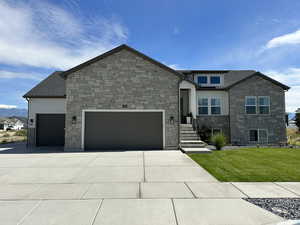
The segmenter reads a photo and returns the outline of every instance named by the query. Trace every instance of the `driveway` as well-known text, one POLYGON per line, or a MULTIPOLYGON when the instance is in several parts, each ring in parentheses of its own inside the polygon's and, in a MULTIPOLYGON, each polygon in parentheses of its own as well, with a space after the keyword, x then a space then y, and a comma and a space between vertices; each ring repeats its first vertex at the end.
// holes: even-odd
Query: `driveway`
POLYGON ((25 147, 21 144, 15 145, 0 146, 0 152, 8 152, 8 154, 0 154, 0 218, 1 224, 60 225, 149 225, 192 225, 241 224, 245 225, 274 224, 283 219, 270 213, 241 199, 248 196, 233 184, 219 182, 191 159, 179 151, 144 151, 110 152, 55 153, 22 153, 22 147, 25 152, 25 147), (13 148, 18 148, 18 154, 13 154, 13 148))

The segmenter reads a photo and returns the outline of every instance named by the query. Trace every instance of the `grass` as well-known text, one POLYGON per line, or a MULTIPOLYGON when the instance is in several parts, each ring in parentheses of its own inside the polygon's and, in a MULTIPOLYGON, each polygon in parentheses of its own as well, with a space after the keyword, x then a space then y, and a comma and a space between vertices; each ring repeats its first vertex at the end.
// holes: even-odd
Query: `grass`
POLYGON ((280 149, 272 148, 248 148, 246 149, 218 151, 214 151, 210 154, 189 154, 190 157, 220 181, 229 182, 289 182, 300 182, 300 149, 278 148, 280 149))
POLYGON ((8 143, 17 142, 25 141, 27 137, 26 134, 26 130, 23 130, 19 131, 0 131, 0 144, 4 144, 8 143))

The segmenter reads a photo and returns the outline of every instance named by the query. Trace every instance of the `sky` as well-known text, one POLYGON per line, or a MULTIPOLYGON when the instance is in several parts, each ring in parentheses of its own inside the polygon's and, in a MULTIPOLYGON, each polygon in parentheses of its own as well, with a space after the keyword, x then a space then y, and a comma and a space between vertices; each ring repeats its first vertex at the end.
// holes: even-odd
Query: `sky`
POLYGON ((0 108, 27 108, 27 102, 21 96, 54 71, 69 69, 112 48, 124 43, 175 69, 218 69, 222 70, 243 69, 257 70, 291 87, 286 94, 287 112, 294 112, 300 105, 300 0, 294 0, 178 0, 63 0, 0 0, 0 108))

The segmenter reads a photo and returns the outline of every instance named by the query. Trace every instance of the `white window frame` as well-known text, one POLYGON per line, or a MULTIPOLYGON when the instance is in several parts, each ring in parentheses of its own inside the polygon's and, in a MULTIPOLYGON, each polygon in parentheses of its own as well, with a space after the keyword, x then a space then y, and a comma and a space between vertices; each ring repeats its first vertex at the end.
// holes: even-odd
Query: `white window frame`
POLYGON ((257 97, 255 96, 245 96, 244 106, 245 110, 245 114, 250 115, 257 115, 257 111, 258 113, 257 108, 257 97), (254 114, 247 113, 247 106, 253 107, 254 106, 255 106, 256 109, 254 114), (247 98, 255 98, 255 105, 249 105, 247 103, 247 98))
MULTIPOLYGON (((199 97, 198 95, 197 100, 197 115, 200 116, 218 116, 223 115, 222 98, 220 97, 215 96, 205 97, 199 97), (199 104, 199 99, 208 99, 208 106, 207 104, 208 110, 208 114, 200 114, 199 111, 199 107, 201 107, 199 104), (219 99, 220 103, 220 114, 212 114, 211 111, 211 107, 219 107, 217 106, 212 106, 211 104, 211 100, 213 99, 219 99)), ((205 106, 201 106, 203 107, 205 107, 205 106)))
POLYGON ((214 135, 214 130, 220 130, 220 133, 223 133, 222 128, 212 128, 211 131, 211 135, 214 135))
POLYGON ((257 99, 257 110, 258 114, 263 115, 270 115, 270 114, 271 106, 270 108, 271 103, 270 100, 270 96, 258 96, 257 99), (261 98, 268 98, 268 103, 270 104, 266 105, 260 105, 259 100, 261 98), (260 108, 258 108, 262 106, 263 107, 268 107, 268 109, 269 109, 267 114, 263 113, 260 113, 260 108))
POLYGON ((224 79, 223 75, 219 74, 198 74, 194 77, 196 77, 195 81, 198 85, 206 87, 209 86, 215 87, 216 86, 223 86, 224 80, 222 79, 224 79), (220 84, 211 84, 211 77, 216 77, 214 76, 220 77, 220 84), (205 84, 198 84, 198 77, 202 77, 200 76, 207 77, 207 83, 205 84))
POLYGON ((266 144, 268 144, 269 136, 268 129, 249 129, 248 132, 249 142, 252 143, 260 143, 260 133, 261 131, 265 131, 267 136, 266 144), (251 141, 250 138, 250 131, 253 131, 251 130, 256 130, 258 133, 257 132, 258 136, 258 140, 256 141, 251 141))

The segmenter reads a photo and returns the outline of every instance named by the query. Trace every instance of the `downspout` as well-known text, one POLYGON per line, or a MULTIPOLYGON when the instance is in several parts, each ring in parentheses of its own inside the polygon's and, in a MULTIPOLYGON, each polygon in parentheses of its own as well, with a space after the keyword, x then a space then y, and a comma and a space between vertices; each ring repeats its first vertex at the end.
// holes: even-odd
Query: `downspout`
POLYGON ((28 147, 29 143, 28 144, 29 138, 29 102, 28 98, 25 98, 27 102, 27 128, 26 137, 27 135, 26 144, 26 151, 28 151, 28 147))

